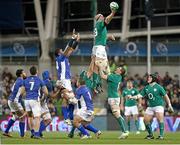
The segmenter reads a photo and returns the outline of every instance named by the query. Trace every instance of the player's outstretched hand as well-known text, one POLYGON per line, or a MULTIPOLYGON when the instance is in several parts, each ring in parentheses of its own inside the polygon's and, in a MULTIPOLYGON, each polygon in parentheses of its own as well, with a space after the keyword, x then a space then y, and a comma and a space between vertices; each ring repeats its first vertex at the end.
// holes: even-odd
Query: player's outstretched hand
POLYGON ((72 38, 75 39, 76 38, 76 34, 75 27, 72 32, 72 38))
POLYGON ((80 34, 78 32, 76 40, 77 41, 79 42, 80 40, 80 34))
POLYGON ((111 36, 108 36, 108 40, 113 41, 115 41, 115 37, 113 35, 109 35, 111 36))
POLYGON ((168 107, 168 112, 170 113, 174 113, 174 110, 172 106, 170 104, 168 107))

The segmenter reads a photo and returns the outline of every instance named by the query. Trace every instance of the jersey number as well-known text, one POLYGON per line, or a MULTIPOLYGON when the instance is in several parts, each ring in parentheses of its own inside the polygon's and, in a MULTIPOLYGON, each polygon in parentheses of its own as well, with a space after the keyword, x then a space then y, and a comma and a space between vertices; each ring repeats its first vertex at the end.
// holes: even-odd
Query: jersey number
POLYGON ((30 85, 30 90, 33 90, 34 84, 34 82, 29 82, 31 86, 30 85))
POLYGON ((148 97, 150 100, 155 100, 155 99, 152 93, 150 93, 149 92, 148 97))
POLYGON ((95 28, 94 31, 94 36, 96 37, 98 34, 97 28, 95 28))

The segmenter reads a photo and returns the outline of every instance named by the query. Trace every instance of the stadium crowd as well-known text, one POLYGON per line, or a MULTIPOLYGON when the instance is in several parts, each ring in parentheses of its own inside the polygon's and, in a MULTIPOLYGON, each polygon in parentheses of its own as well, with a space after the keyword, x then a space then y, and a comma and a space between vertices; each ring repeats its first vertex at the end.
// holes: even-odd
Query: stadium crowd
MULTIPOLYGON (((166 90, 171 100, 175 113, 175 115, 180 115, 180 82, 179 77, 176 73, 172 78, 167 71, 165 74, 165 76, 161 76, 159 79, 160 83, 166 90)), ((1 86, 2 96, 0 99, 0 103, 2 106, 2 113, 3 115, 7 115, 10 114, 10 110, 8 106, 8 97, 11 91, 11 88, 16 78, 15 77, 8 69, 7 67, 3 69, 1 75, 1 80, 0 84, 1 86)), ((126 77, 121 85, 122 90, 125 86, 127 79, 129 79, 133 81, 136 88, 138 88, 138 90, 141 90, 146 83, 146 75, 142 76, 142 77, 138 74, 133 75, 135 76, 126 77)), ((53 101, 49 101, 48 107, 49 107, 52 117, 57 115, 57 109, 56 105, 53 104, 53 101)), ((72 76, 72 84, 74 90, 76 86, 75 84, 76 78, 78 76, 74 76, 73 78, 72 76)), ((112 63, 111 65, 111 69, 116 67, 115 63, 112 63)), ((167 113, 166 115, 168 115, 167 113)))

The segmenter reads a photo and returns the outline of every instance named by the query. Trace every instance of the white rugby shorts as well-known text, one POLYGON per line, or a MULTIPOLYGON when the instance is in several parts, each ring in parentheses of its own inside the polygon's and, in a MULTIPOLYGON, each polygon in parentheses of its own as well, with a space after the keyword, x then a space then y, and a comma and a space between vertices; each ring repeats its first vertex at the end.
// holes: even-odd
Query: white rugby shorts
POLYGON ((136 115, 140 114, 138 113, 138 109, 137 106, 129 106, 131 107, 125 106, 125 114, 124 112, 125 116, 136 115))
POLYGON ((25 100, 25 110, 28 112, 32 111, 34 117, 40 117, 41 115, 41 108, 40 101, 36 100, 25 100))
POLYGON ((85 121, 90 122, 94 119, 94 112, 90 110, 88 110, 78 109, 75 115, 79 116, 80 117, 85 121))
POLYGON ((72 91, 71 80, 69 79, 65 79, 61 80, 57 80, 56 84, 57 86, 61 86, 68 90, 68 91, 72 91))
POLYGON ((107 59, 107 55, 106 51, 105 46, 101 45, 95 45, 97 46, 93 46, 92 51, 92 55, 94 55, 99 58, 104 59, 108 60, 107 59))
POLYGON ((155 107, 147 107, 147 110, 146 108, 145 114, 152 115, 154 115, 156 113, 164 113, 164 107, 162 106, 157 106, 155 107))
POLYGON ((43 119, 44 120, 51 119, 51 117, 48 106, 47 107, 47 103, 41 103, 41 116, 43 119))

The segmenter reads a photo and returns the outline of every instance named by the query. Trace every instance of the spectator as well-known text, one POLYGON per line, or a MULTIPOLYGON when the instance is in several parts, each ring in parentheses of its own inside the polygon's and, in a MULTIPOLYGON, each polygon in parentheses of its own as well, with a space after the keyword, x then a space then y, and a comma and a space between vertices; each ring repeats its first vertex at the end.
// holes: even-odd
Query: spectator
POLYGON ((163 85, 166 86, 170 84, 172 80, 173 79, 169 76, 169 72, 166 72, 164 77, 163 80, 163 85))

